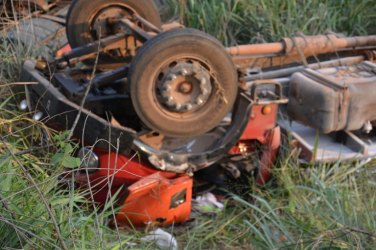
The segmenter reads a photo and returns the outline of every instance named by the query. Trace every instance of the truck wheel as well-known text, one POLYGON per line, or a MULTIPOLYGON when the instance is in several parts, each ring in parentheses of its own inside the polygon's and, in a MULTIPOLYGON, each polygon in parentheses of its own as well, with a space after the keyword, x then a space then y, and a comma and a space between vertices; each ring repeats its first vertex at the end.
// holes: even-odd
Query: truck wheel
POLYGON ((131 65, 130 74, 130 93, 135 110, 142 121, 151 129, 171 137, 189 137, 202 134, 216 127, 230 110, 234 104, 238 89, 238 83, 237 72, 231 58, 226 52, 223 46, 214 38, 200 31, 192 29, 177 29, 162 33, 145 43, 138 52, 131 65))
MULTIPOLYGON (((67 34, 68 40, 72 48, 80 47, 99 39, 120 32, 129 32, 120 26, 114 25, 111 27, 107 25, 106 21, 108 18, 119 17, 131 17, 135 12, 158 27, 161 27, 161 20, 159 15, 159 11, 152 0, 145 0, 141 1, 137 0, 75 0, 72 3, 68 12, 67 19, 67 34)), ((127 46, 124 42, 124 47, 119 50, 114 50, 101 54, 99 58, 98 68, 109 69, 118 67, 130 61, 131 57, 127 52, 127 46)), ((91 60, 86 60, 85 63, 93 66, 95 59, 91 60)))
POLYGON ((22 20, 18 25, 13 27, 8 31, 7 38, 8 42, 12 44, 16 50, 18 45, 19 47, 26 50, 28 55, 37 56, 42 56, 49 59, 54 57, 54 52, 62 47, 67 44, 67 40, 65 35, 64 26, 60 24, 50 20, 41 18, 32 18, 30 19, 22 20))

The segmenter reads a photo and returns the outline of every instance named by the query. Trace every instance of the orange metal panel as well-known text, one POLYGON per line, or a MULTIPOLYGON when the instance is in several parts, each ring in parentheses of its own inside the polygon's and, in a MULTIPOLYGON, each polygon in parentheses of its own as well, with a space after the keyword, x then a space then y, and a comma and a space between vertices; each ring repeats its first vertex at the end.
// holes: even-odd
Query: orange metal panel
POLYGON ((128 187, 129 194, 125 200, 120 211, 116 216, 117 222, 121 224, 131 224, 135 226, 143 226, 150 222, 157 222, 164 225, 167 224, 180 223, 189 219, 191 208, 192 190, 193 180, 188 176, 175 176, 175 178, 166 178, 159 172, 144 178, 128 187))

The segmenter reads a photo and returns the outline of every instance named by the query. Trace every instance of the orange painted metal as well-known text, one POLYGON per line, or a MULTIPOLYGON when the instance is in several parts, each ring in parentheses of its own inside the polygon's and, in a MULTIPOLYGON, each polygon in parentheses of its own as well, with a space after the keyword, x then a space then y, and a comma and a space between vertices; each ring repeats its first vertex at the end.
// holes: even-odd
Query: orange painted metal
POLYGON ((142 179, 127 188, 129 193, 116 217, 118 223, 125 224, 131 224, 137 226, 143 226, 150 222, 156 222, 164 225, 168 224, 181 223, 189 219, 191 208, 192 190, 193 180, 188 176, 183 176, 173 175, 168 177, 160 172, 158 172, 142 179))
POLYGON ((243 45, 232 47, 226 49, 229 54, 233 56, 244 55, 256 55, 269 54, 273 54, 282 53, 284 50, 284 44, 277 42, 279 43, 269 43, 261 44, 243 45))
POLYGON ((280 127, 277 127, 267 132, 266 137, 267 144, 264 145, 266 146, 262 152, 260 161, 260 165, 258 173, 256 179, 256 183, 260 185, 265 185, 266 182, 270 179, 271 175, 272 168, 275 162, 279 149, 281 142, 281 132, 280 127))
POLYGON ((55 54, 56 54, 56 57, 60 57, 69 52, 72 50, 71 46, 68 44, 66 45, 62 48, 58 50, 55 54))
POLYGON ((130 185, 136 182, 142 178, 148 176, 157 172, 155 169, 148 167, 140 161, 136 155, 133 157, 128 157, 124 155, 113 152, 107 152, 103 150, 94 149, 94 151, 98 156, 100 165, 98 171, 86 176, 86 173, 78 173, 76 176, 76 180, 78 183, 86 185, 89 180, 93 185, 102 185, 110 181, 113 186, 130 185))
POLYGON ((248 124, 242 136, 237 145, 232 148, 229 153, 231 155, 235 155, 253 153, 258 153, 256 142, 263 147, 259 154, 259 166, 256 178, 256 184, 263 185, 271 178, 271 173, 281 142, 281 133, 280 129, 276 124, 277 120, 278 104, 272 103, 273 104, 261 105, 253 105, 248 124), (272 111, 267 114, 262 113, 265 107, 269 107, 272 111))
POLYGON ((144 226, 149 223, 158 223, 162 225, 177 223, 181 223, 189 219, 191 209, 192 191, 193 181, 190 176, 160 171, 143 164, 137 157, 132 158, 121 154, 111 153, 96 149, 95 152, 98 156, 100 164, 98 171, 91 173, 79 172, 75 177, 76 182, 84 188, 90 189, 94 200, 101 204, 107 203, 114 194, 118 193, 116 206, 120 207, 120 211, 116 215, 116 220, 118 225, 123 225, 144 226))
POLYGON ((261 144, 265 144, 268 140, 267 135, 268 131, 275 128, 277 120, 278 104, 273 103, 266 105, 253 105, 249 121, 245 130, 240 140, 240 141, 251 140, 258 140, 261 144), (269 114, 263 114, 263 110, 265 106, 270 107, 271 111, 269 114))

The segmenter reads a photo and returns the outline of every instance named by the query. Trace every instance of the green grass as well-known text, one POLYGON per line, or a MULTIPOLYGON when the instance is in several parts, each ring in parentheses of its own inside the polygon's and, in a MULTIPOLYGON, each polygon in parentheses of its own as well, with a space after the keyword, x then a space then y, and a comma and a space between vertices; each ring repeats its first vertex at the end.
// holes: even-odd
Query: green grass
POLYGON ((344 0, 335 1, 331 0, 318 1, 312 0, 207 0, 200 1, 195 0, 169 0, 169 4, 174 14, 179 15, 179 19, 188 27, 195 27, 205 31, 213 35, 222 41, 227 45, 232 45, 240 43, 253 43, 278 40, 283 37, 293 36, 297 33, 312 34, 317 34, 329 31, 342 32, 351 35, 359 35, 375 32, 376 8, 374 1, 344 0))
MULTIPOLYGON (((376 171, 375 162, 363 163, 337 163, 330 165, 315 165, 299 166, 294 154, 288 150, 286 156, 281 157, 276 164, 273 181, 262 188, 249 184, 242 188, 249 191, 241 196, 230 194, 224 211, 215 216, 210 215, 198 217, 193 227, 176 226, 165 229, 176 234, 181 248, 188 249, 374 249, 376 245, 376 171)), ((85 191, 76 189, 72 182, 62 182, 59 177, 65 170, 66 160, 76 145, 66 140, 67 133, 52 131, 42 124, 31 120, 28 115, 18 111, 14 95, 6 85, 17 81, 23 60, 31 55, 18 46, 10 47, 7 43, 0 44, 0 248, 51 249, 114 249, 135 248, 129 243, 136 243, 139 249, 156 249, 155 245, 144 243, 139 240, 147 232, 143 230, 117 230, 108 226, 113 213, 111 206, 101 209, 85 199, 85 191), (46 131, 50 135, 47 142, 52 146, 36 149, 46 143, 46 131)), ((229 45, 252 42, 273 41, 296 33, 315 34, 329 30, 355 35, 375 32, 375 1, 340 0, 336 1, 280 0, 204 0, 200 1, 186 0, 169 0, 172 16, 176 15, 188 26, 205 30, 229 45)))
POLYGON ((245 197, 233 196, 225 211, 216 218, 200 220, 200 225, 181 237, 187 240, 188 248, 216 249, 223 246, 227 249, 237 248, 242 249, 373 249, 376 244, 376 213, 376 196, 374 190, 376 183, 370 179, 372 168, 359 164, 352 165, 338 164, 330 168, 325 166, 312 166, 302 169, 289 160, 284 162, 275 173, 276 178, 274 184, 264 189, 254 187, 249 189, 249 195, 245 197))

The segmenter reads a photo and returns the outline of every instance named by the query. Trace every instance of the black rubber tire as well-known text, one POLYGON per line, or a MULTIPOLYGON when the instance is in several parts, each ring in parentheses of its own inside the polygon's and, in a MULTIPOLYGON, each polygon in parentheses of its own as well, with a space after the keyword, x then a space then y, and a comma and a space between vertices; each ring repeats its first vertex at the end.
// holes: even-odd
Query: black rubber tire
MULTIPOLYGON (((120 5, 128 7, 153 24, 158 27, 161 27, 161 21, 158 9, 153 0, 73 0, 68 12, 66 22, 67 38, 72 48, 83 46, 94 41, 95 40, 90 31, 90 20, 93 15, 105 7, 111 5, 120 5)), ((129 58, 119 58, 104 54, 100 55, 97 67, 101 69, 111 69, 119 67, 125 63, 129 63, 129 58)), ((86 60, 85 63, 92 65, 95 60, 86 60)))
POLYGON ((64 30, 64 26, 60 24, 50 20, 41 18, 31 18, 33 19, 22 20, 18 25, 18 27, 14 26, 8 32, 7 38, 10 43, 14 46, 20 45, 26 50, 28 55, 35 56, 42 56, 48 59, 54 58, 54 53, 68 43, 64 30))
POLYGON ((231 109, 235 101, 238 91, 238 74, 230 56, 226 52, 222 44, 214 38, 203 32, 193 29, 177 29, 162 33, 145 43, 138 52, 132 63, 129 76, 130 80, 130 93, 134 107, 138 115, 145 125, 151 129, 170 137, 190 137, 202 134, 216 127, 231 109), (158 101, 154 92, 159 69, 173 60, 181 56, 182 58, 193 57, 203 62, 210 67, 211 73, 215 75, 217 80, 217 85, 212 87, 211 95, 204 105, 198 109, 189 113, 183 115, 164 110, 158 101), (222 92, 227 102, 217 96, 218 85, 222 88, 222 92))

